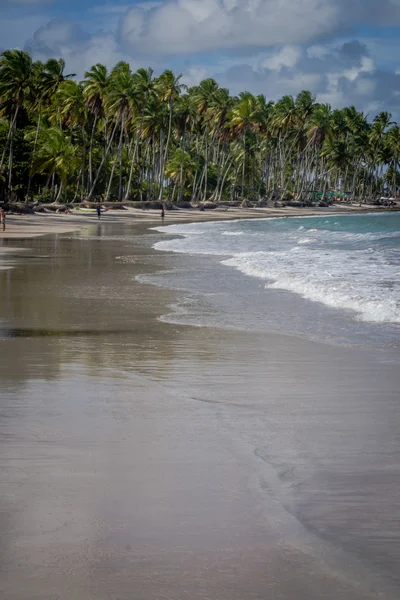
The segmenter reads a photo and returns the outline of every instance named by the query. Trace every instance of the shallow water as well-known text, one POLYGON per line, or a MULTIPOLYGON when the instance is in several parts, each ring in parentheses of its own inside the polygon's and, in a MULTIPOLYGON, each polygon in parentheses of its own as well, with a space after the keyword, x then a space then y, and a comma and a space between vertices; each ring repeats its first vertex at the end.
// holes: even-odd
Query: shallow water
MULTIPOLYGON (((250 286, 248 301, 250 317, 244 324, 247 328, 252 326, 251 318, 263 296, 265 305, 292 301, 295 311, 281 311, 281 315, 290 312, 308 311, 297 327, 291 320, 285 330, 290 333, 295 329, 312 336, 313 311, 322 316, 322 321, 329 321, 331 326, 327 336, 333 340, 343 342, 341 322, 346 322, 348 342, 353 344, 359 333, 370 338, 372 344, 397 345, 400 333, 400 213, 395 213, 246 220, 231 222, 182 224, 156 228, 172 237, 154 244, 158 250, 180 252, 194 256, 215 256, 215 261, 226 267, 218 271, 218 278, 214 281, 193 280, 193 270, 186 269, 190 289, 208 293, 208 301, 222 314, 213 319, 214 325, 229 321, 236 326, 234 314, 228 320, 229 306, 218 308, 219 298, 214 301, 209 292, 211 287, 216 292, 223 292, 225 281, 229 279, 230 288, 237 287, 233 296, 238 297, 250 286)), ((185 286, 182 272, 169 279, 164 273, 161 284, 169 286, 185 286)), ((265 309, 264 323, 259 319, 255 326, 271 330, 272 320, 265 309)), ((278 330, 285 325, 282 318, 278 330)))
MULTIPOLYGON (((153 252, 150 247, 161 238, 157 232, 142 233, 130 226, 100 224, 84 235, 39 238, 23 243, 30 256, 10 271, 0 272, 0 439, 2 492, 0 502, 0 589, 5 599, 127 599, 184 598, 230 600, 277 598, 284 600, 398 598, 400 591, 400 510, 398 504, 400 466, 398 352, 395 348, 355 349, 306 341, 299 326, 296 337, 267 333, 259 304, 264 330, 184 326, 158 320, 186 297, 193 298, 195 315, 200 297, 187 292, 187 265, 211 283, 224 268, 211 259, 153 252), (184 277, 183 293, 137 282, 138 275, 160 277, 164 270, 184 277)), ((290 293, 275 291, 281 298, 281 313, 294 307, 290 293)), ((246 297, 230 292, 236 311, 246 297)))

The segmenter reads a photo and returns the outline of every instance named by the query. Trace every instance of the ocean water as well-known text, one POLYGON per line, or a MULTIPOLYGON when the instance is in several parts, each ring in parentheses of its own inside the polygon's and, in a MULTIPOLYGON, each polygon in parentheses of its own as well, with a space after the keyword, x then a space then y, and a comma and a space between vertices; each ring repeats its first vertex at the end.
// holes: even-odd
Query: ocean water
POLYGON ((245 220, 171 225, 155 228, 160 232, 168 234, 168 238, 153 244, 157 250, 183 254, 204 259, 184 273, 182 268, 147 278, 150 282, 189 291, 191 295, 174 308, 175 319, 198 324, 245 325, 250 328, 283 330, 350 343, 397 345, 400 332, 400 213, 373 214, 245 220), (221 296, 224 290, 230 300, 221 307, 221 296), (215 269, 205 268, 207 257, 211 257, 215 269), (241 294, 245 294, 242 299, 242 311, 236 304, 241 294), (239 324, 232 316, 242 314, 239 324), (317 327, 313 330, 310 321, 314 321, 317 327), (320 326, 324 320, 332 325, 320 326), (258 321, 251 323, 250 314, 258 321))

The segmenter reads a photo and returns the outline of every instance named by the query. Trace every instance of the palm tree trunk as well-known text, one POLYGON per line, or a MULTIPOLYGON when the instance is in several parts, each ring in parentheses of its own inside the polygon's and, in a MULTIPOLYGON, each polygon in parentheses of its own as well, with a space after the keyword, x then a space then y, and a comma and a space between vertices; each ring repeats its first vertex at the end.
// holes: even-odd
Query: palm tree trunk
POLYGON ((77 196, 78 198, 79 185, 81 177, 81 172, 79 172, 77 177, 76 179, 76 183, 74 196, 72 202, 73 203, 75 203, 77 196))
POLYGON ((207 196, 208 178, 208 123, 206 127, 206 131, 205 144, 206 144, 205 149, 205 161, 204 174, 204 178, 205 182, 204 189, 203 201, 207 200, 207 196))
POLYGON ((10 202, 12 199, 12 177, 13 159, 14 137, 12 134, 10 141, 9 161, 8 178, 8 187, 7 185, 8 193, 8 198, 10 202))
POLYGON ((104 164, 109 152, 118 124, 118 119, 117 119, 114 127, 109 141, 101 162, 94 181, 90 191, 88 195, 87 200, 90 200, 94 192, 94 190, 100 175, 100 173, 104 165, 104 164))
POLYGON ((395 152, 394 162, 393 167, 393 172, 392 191, 392 196, 395 200, 396 199, 397 193, 397 152, 395 152))
POLYGON ((161 201, 163 197, 164 183, 164 151, 163 141, 164 133, 162 129, 161 128, 160 137, 160 158, 159 167, 160 171, 159 176, 159 181, 160 185, 159 188, 159 195, 158 200, 161 201))
POLYGON ((235 193, 235 191, 237 180, 239 174, 240 168, 240 164, 236 171, 234 180, 232 186, 231 195, 232 199, 234 199, 235 193))
POLYGON ((186 119, 185 121, 181 147, 182 153, 181 163, 180 168, 180 184, 179 195, 178 197, 179 201, 182 201, 183 195, 183 175, 184 163, 185 147, 186 125, 186 119))
POLYGON ((196 170, 193 183, 192 192, 192 201, 195 201, 196 197, 196 192, 197 188, 196 186, 197 184, 198 170, 196 170))
POLYGON ((83 201, 86 189, 85 188, 85 174, 86 152, 86 146, 85 139, 84 124, 82 127, 82 171, 81 175, 82 179, 81 184, 81 201, 83 201))
POLYGON ((17 105, 12 121, 10 124, 8 133, 5 145, 0 163, 0 174, 1 174, 4 164, 6 152, 9 144, 13 137, 13 135, 16 123, 18 113, 19 109, 19 105, 17 105))
POLYGON ((223 192, 226 179, 229 172, 231 168, 233 160, 233 158, 231 158, 229 162, 225 172, 222 178, 222 179, 219 192, 218 202, 221 202, 223 192))
POLYGON ((243 201, 244 199, 244 186, 245 176, 246 156, 246 151, 245 134, 245 130, 243 130, 243 159, 242 174, 242 178, 241 197, 243 201))
POLYGON ((88 186, 89 190, 91 189, 93 181, 93 167, 92 163, 93 157, 93 144, 94 136, 98 118, 97 114, 95 114, 95 116, 92 128, 90 141, 89 152, 89 161, 88 186))
POLYGON ((51 181, 50 198, 51 201, 54 201, 54 197, 55 179, 55 173, 53 172, 51 181))
POLYGON ((174 200, 176 190, 178 181, 176 179, 174 183, 171 199, 171 202, 175 201, 174 200))
POLYGON ((43 198, 48 189, 50 182, 52 176, 50 174, 46 182, 45 186, 40 195, 38 200, 41 201, 43 198))
POLYGON ((111 188, 112 181, 114 176, 115 169, 117 161, 118 155, 116 152, 115 155, 114 159, 110 176, 106 194, 105 201, 108 201, 109 199, 111 188))
POLYGON ((61 180, 60 185, 57 196, 55 200, 55 202, 58 202, 60 198, 63 187, 63 183, 61 180))
POLYGON ((172 128, 172 124, 173 104, 172 96, 171 94, 170 101, 169 122, 167 139, 165 148, 164 159, 164 165, 166 164, 168 156, 168 153, 170 140, 172 128))
POLYGON ((33 150, 32 152, 31 163, 30 172, 28 181, 28 185, 25 199, 25 203, 28 203, 32 179, 33 178, 32 171, 32 167, 35 156, 36 149, 41 123, 41 116, 42 112, 40 107, 37 126, 36 131, 33 150))
POLYGON ((141 113, 141 118, 139 131, 136 136, 135 145, 134 151, 131 164, 130 169, 129 177, 125 196, 125 200, 128 200, 130 192, 132 182, 133 174, 134 167, 139 145, 139 141, 142 135, 143 122, 144 114, 144 107, 141 113))
POLYGON ((122 169, 122 155, 124 128, 124 120, 122 117, 121 130, 121 131, 119 143, 119 164, 120 168, 119 179, 118 200, 119 202, 122 201, 122 169))

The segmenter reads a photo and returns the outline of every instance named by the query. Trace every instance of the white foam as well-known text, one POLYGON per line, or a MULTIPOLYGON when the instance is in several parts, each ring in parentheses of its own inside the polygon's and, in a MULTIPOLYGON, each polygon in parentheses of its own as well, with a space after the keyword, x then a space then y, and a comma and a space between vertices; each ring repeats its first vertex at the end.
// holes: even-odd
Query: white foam
POLYGON ((224 231, 223 233, 222 231, 222 235, 227 236, 231 236, 233 237, 240 236, 244 235, 244 232, 241 231, 237 232, 224 231))
POLYGON ((265 287, 284 289, 296 293, 309 300, 320 302, 330 307, 353 310, 358 313, 361 320, 381 323, 386 322, 400 323, 400 307, 398 286, 389 287, 383 284, 382 274, 384 266, 385 279, 394 282, 399 280, 399 268, 393 265, 384 264, 382 257, 374 256, 374 260, 370 262, 370 252, 363 252, 354 258, 354 253, 344 256, 335 251, 319 255, 307 249, 298 247, 289 251, 279 252, 242 254, 225 261, 224 264, 234 267, 247 275, 269 280, 265 287))
POLYGON ((292 220, 278 218, 262 223, 240 221, 240 232, 237 222, 184 224, 155 228, 169 234, 179 234, 179 238, 157 242, 156 249, 193 254, 209 254, 224 257, 223 264, 230 266, 249 276, 257 277, 266 281, 266 287, 284 289, 331 307, 355 311, 359 319, 379 323, 387 322, 400 323, 400 261, 396 244, 399 233, 393 223, 387 228, 385 224, 369 226, 368 221, 357 222, 351 232, 353 220, 324 220, 324 227, 320 228, 321 219, 312 220, 297 227, 292 220))

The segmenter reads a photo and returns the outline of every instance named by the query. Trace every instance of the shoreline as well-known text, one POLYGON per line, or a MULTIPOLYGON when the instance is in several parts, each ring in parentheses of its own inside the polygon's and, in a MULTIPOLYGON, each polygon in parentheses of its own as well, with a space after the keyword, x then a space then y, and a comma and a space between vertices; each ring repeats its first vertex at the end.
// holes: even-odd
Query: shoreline
POLYGON ((98 225, 102 223, 121 222, 127 221, 131 224, 159 224, 166 225, 181 222, 204 222, 218 220, 224 220, 289 217, 330 216, 348 214, 358 214, 392 212, 386 208, 378 208, 372 205, 360 207, 335 205, 327 208, 322 207, 308 208, 237 208, 217 209, 200 211, 193 209, 176 209, 166 212, 165 218, 161 220, 160 211, 153 209, 133 209, 129 208, 125 210, 110 209, 103 213, 101 219, 97 220, 95 212, 84 215, 49 214, 37 213, 33 215, 7 215, 5 232, 0 231, 0 255, 3 254, 4 248, 1 244, 1 240, 26 239, 45 235, 71 233, 89 226, 98 225))

